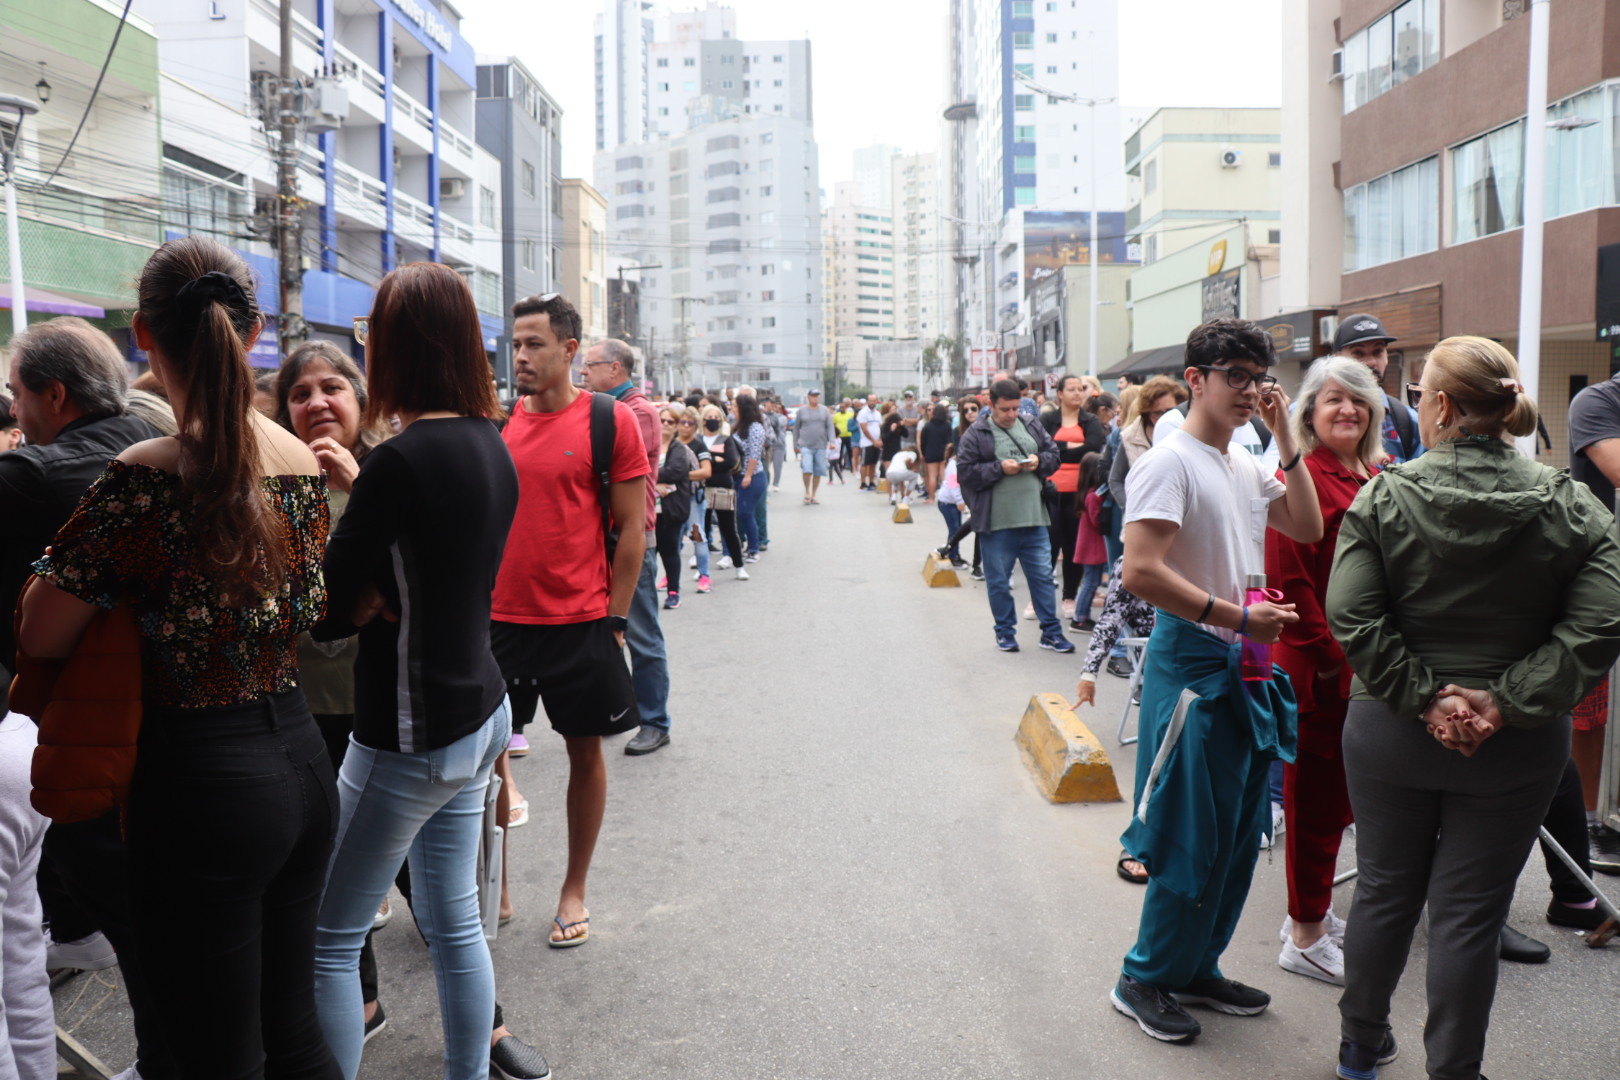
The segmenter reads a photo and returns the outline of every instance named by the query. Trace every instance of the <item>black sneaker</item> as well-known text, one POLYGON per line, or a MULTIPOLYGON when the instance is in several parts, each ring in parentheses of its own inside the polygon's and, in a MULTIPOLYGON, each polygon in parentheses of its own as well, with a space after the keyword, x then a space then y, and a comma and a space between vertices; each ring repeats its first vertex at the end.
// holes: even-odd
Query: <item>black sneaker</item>
POLYGON ((981 567, 975 567, 970 572, 970 579, 977 581, 985 581, 985 576, 981 567))
POLYGON ((1071 618, 1070 623, 1070 628, 1076 631, 1083 632, 1091 632, 1095 630, 1096 623, 1090 618, 1085 619, 1071 618))
POLYGON ((949 560, 953 568, 960 569, 968 567, 969 563, 965 560, 959 557, 954 557, 949 560))
POLYGON ((1201 1033, 1201 1025, 1184 1010, 1172 997, 1157 986, 1141 982, 1122 974, 1110 995, 1110 1000, 1117 1011, 1134 1019, 1146 1034, 1161 1041, 1174 1042, 1189 1040, 1201 1033))
POLYGON ((1197 980, 1181 990, 1172 992, 1172 997, 1181 1004, 1201 1004, 1228 1015, 1251 1016, 1264 1012, 1271 1002, 1271 996, 1264 992, 1227 978, 1197 980))
POLYGON ((1118 658, 1110 658, 1106 666, 1109 673, 1118 677, 1129 679, 1134 671, 1132 664, 1128 659, 1118 658))
POLYGON ((364 1026, 363 1045, 367 1043, 387 1026, 387 1018, 379 1000, 376 1009, 371 1020, 366 1022, 364 1026))
POLYGON ((1019 647, 1015 638, 1011 635, 1000 635, 998 634, 996 638, 996 644, 999 649, 1004 652, 1019 652, 1019 647))
POLYGON ((625 744, 624 753, 630 756, 638 756, 651 753, 670 743, 670 737, 667 729, 644 723, 635 736, 625 744))
POLYGON ((1602 824, 1593 824, 1588 826, 1590 845, 1590 864, 1595 869, 1606 874, 1620 875, 1620 833, 1602 824))
POLYGON ((499 1040, 490 1051, 490 1063, 492 1071, 504 1080, 549 1080, 553 1073, 541 1052, 514 1036, 508 1035, 499 1040))
POLYGON ((1378 1067, 1392 1062, 1398 1057, 1398 1049, 1393 1032, 1388 1032, 1382 1045, 1376 1048, 1353 1042, 1347 1039, 1341 1039, 1336 1075, 1343 1080, 1376 1080, 1378 1067))

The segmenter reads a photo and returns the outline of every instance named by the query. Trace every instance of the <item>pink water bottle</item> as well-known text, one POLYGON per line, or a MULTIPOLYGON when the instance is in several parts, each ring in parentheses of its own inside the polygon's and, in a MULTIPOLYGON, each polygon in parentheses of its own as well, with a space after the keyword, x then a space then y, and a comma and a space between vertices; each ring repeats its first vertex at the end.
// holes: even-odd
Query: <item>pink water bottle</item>
MULTIPOLYGON (((1270 644, 1257 641, 1244 634, 1241 652, 1241 678, 1246 681, 1263 681, 1273 679, 1272 648, 1270 644)), ((1246 607, 1269 601, 1274 602, 1281 599, 1281 593, 1267 588, 1265 574, 1249 574, 1246 580, 1245 603, 1246 607)))

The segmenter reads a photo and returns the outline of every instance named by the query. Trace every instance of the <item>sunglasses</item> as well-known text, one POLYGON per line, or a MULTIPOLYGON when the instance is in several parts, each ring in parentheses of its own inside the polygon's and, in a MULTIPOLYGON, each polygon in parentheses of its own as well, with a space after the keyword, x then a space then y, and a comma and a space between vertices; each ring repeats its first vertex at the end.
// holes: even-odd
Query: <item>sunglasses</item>
POLYGON ((1238 390, 1244 390, 1252 384, 1257 386, 1262 393, 1279 384, 1277 378, 1269 374, 1255 374, 1244 369, 1203 365, 1193 365, 1204 373, 1219 372, 1224 373, 1228 387, 1238 390))
POLYGON ((679 426, 697 426, 697 422, 689 419, 683 419, 679 421, 679 426))
POLYGON ((535 303, 544 305, 551 302, 563 296, 562 292, 552 292, 547 294, 532 295, 523 299, 518 303, 523 304, 535 303))
POLYGON ((676 426, 677 422, 673 420, 665 418, 661 418, 660 421, 661 425, 668 426, 676 426))

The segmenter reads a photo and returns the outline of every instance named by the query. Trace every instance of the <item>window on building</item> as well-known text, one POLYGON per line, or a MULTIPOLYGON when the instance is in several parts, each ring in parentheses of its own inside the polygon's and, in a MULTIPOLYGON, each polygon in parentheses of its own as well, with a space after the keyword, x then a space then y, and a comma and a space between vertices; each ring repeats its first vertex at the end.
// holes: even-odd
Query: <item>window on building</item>
POLYGON ((1034 78, 1034 63, 1021 63, 1015 65, 1015 77, 1034 78))
POLYGON ((722 89, 729 90, 734 88, 734 80, 723 80, 721 85, 722 89))
MULTIPOLYGON (((1555 104, 1548 109, 1549 123, 1562 122, 1564 126, 1548 129, 1546 216, 1555 217, 1604 205, 1607 182, 1603 145, 1605 128, 1612 125, 1615 112, 1605 117, 1605 88, 1599 87, 1555 104)), ((1607 87, 1612 101, 1620 106, 1620 84, 1607 87)))
POLYGON ((761 275, 771 275, 775 273, 775 269, 774 264, 763 264, 760 270, 761 275))
POLYGON ((1280 167, 1282 154, 1279 152, 1272 152, 1268 154, 1268 167, 1280 167))
POLYGON ((1058 34, 1055 32, 1048 32, 1045 36, 1046 43, 1057 43, 1058 39, 1058 34))
POLYGON ((1020 173, 1033 173, 1036 169, 1036 159, 1034 155, 1018 155, 1014 157, 1014 171, 1020 173))
POLYGON ((1345 40, 1343 50, 1344 112, 1352 111, 1439 62, 1439 0, 1407 0, 1396 8, 1345 40))
POLYGON ((776 318, 773 316, 766 316, 761 319, 761 324, 762 328, 774 328, 776 325, 776 318))
POLYGON ((1015 94, 1014 106, 1016 111, 1034 110, 1034 94, 1015 94))
POLYGON ((780 54, 776 54, 778 55, 773 55, 772 60, 773 63, 782 63, 784 60, 784 56, 780 54))
POLYGON ((1452 243, 1461 243, 1522 226, 1524 121, 1517 121, 1454 148, 1451 153, 1452 196, 1453 202, 1452 243))
POLYGON ((1436 250, 1439 242, 1439 158, 1435 156, 1348 189, 1344 194, 1345 216, 1344 270, 1350 272, 1436 250))
POLYGON ((683 91, 687 93, 695 93, 697 89, 697 85, 695 81, 690 80, 683 82, 683 91))
POLYGON ((669 65, 669 57, 657 58, 656 65, 657 68, 667 68, 669 65))
POLYGON ((771 290, 761 291, 761 301, 774 301, 774 291, 771 290))
POLYGON ((1058 74, 1059 68, 1055 65, 1048 65, 1045 72, 1049 75, 1054 75, 1058 74))
POLYGON ((532 271, 535 267, 535 242, 531 239, 524 239, 522 248, 523 254, 522 266, 524 270, 532 271))
POLYGON ((1034 142, 1036 137, 1036 129, 1034 125, 1017 125, 1014 129, 1014 140, 1017 142, 1034 142))
POLYGON ((1270 229, 1268 232, 1268 244, 1281 244, 1281 229, 1270 229))
POLYGON ((1033 0, 1014 0, 1012 7, 1012 16, 1015 18, 1025 18, 1033 16, 1033 0))
POLYGON ((780 113, 784 111, 784 106, 781 104, 777 104, 773 107, 775 112, 780 113))
POLYGON ((1143 165, 1143 189, 1145 195, 1153 195, 1157 190, 1158 185, 1157 172, 1157 159, 1151 159, 1143 165))
POLYGON ((1015 189, 1015 204, 1018 206, 1034 206, 1036 199, 1036 189, 1033 187, 1019 187, 1015 189))
POLYGON ((670 109, 662 106, 658 108, 657 116, 666 117, 670 115, 670 109))
POLYGON ((656 89, 661 92, 668 92, 671 88, 671 84, 668 82, 660 82, 656 84, 656 89))
POLYGON ((536 175, 534 166, 526 160, 521 162, 521 187, 524 194, 531 197, 536 195, 536 175))
POLYGON ((1057 0, 1047 0, 1045 7, 1046 12, 1056 12, 1058 9, 1058 5, 1057 0))
POLYGON ((1013 44, 1015 50, 1028 50, 1033 48, 1033 32, 1025 31, 1015 31, 1013 35, 1013 44))
POLYGON ((495 227, 495 192, 487 187, 479 186, 478 219, 481 226, 491 228, 495 227))
MULTIPOLYGON (((165 160, 162 173, 164 202, 163 222, 166 227, 189 233, 210 234, 223 241, 239 230, 246 198, 240 187, 194 173, 165 160)), ((0 141, 15 139, 15 130, 0 130, 0 141)))
POLYGON ((765 185, 759 188, 759 194, 763 197, 771 196, 773 191, 773 186, 769 185, 765 185))
POLYGON ((696 59, 692 57, 685 57, 683 60, 683 66, 688 67, 696 67, 696 59))

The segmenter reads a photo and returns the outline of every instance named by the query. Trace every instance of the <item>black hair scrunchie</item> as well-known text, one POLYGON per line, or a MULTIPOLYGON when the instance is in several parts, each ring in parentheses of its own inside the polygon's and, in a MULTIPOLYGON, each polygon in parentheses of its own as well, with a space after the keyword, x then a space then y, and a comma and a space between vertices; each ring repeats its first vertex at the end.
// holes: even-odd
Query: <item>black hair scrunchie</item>
POLYGON ((207 273, 182 285, 176 294, 177 301, 200 311, 207 303, 217 301, 231 308, 241 310, 250 309, 249 295, 232 276, 225 272, 216 270, 207 273))

